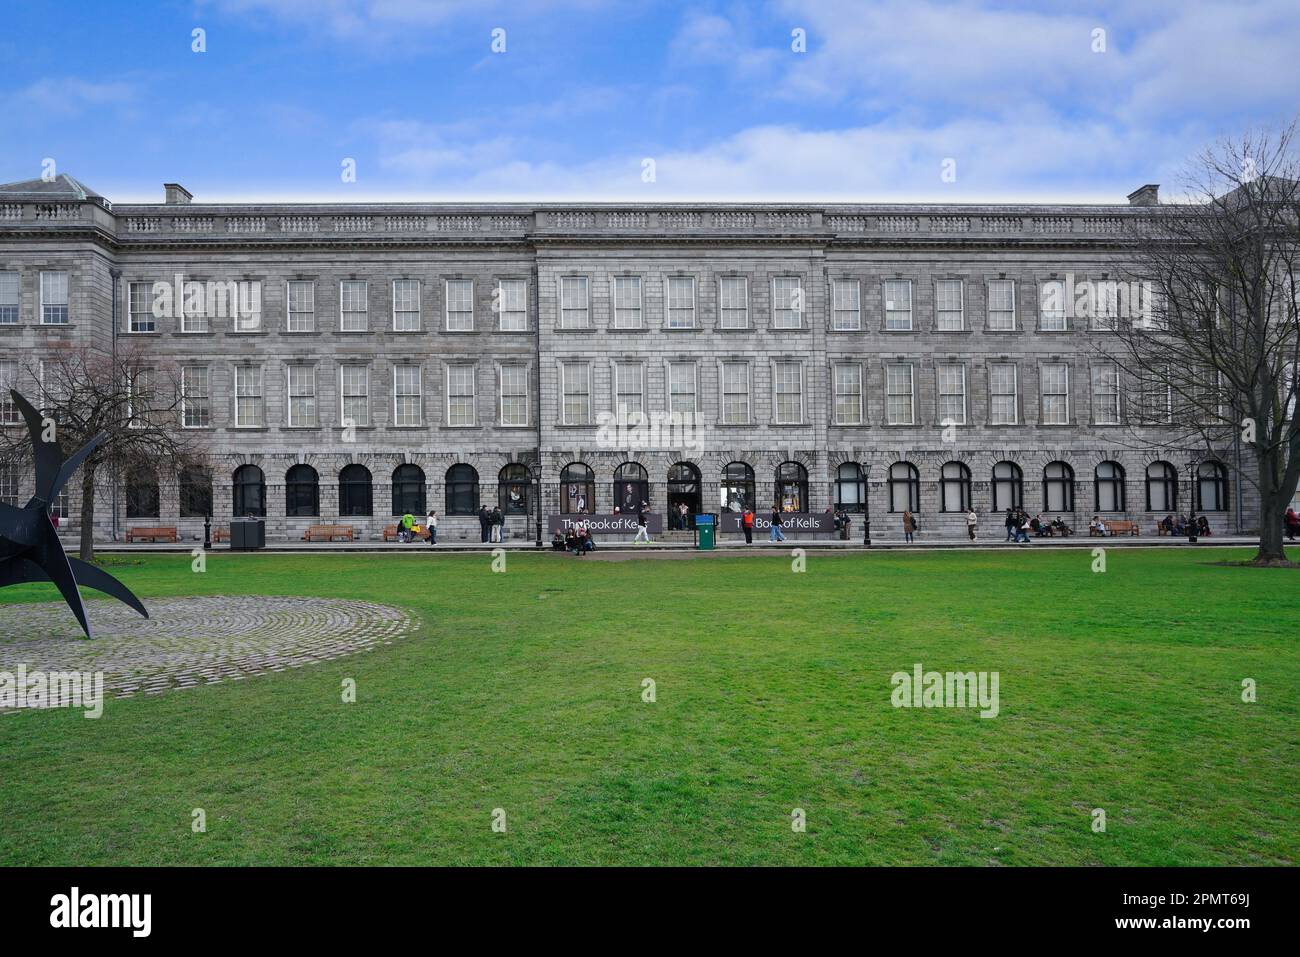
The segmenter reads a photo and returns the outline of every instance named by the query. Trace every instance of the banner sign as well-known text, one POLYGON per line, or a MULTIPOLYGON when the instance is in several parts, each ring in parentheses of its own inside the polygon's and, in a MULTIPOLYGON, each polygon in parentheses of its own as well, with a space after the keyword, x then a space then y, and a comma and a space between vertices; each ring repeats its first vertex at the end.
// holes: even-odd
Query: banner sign
MULTIPOLYGON (((621 513, 619 514, 555 514, 548 516, 548 533, 553 534, 558 531, 565 535, 580 522, 584 522, 593 538, 603 534, 636 535, 638 527, 636 513, 621 513)), ((663 527, 662 515, 646 511, 645 516, 649 533, 653 535, 661 532, 663 527)))
MULTIPOLYGON (((826 513, 792 513, 782 513, 782 527, 785 534, 800 533, 834 533, 833 515, 826 513)), ((720 517, 719 531, 742 534, 741 512, 723 512, 720 517)), ((771 524, 771 514, 770 509, 755 513, 754 530, 765 534, 769 532, 771 524)))

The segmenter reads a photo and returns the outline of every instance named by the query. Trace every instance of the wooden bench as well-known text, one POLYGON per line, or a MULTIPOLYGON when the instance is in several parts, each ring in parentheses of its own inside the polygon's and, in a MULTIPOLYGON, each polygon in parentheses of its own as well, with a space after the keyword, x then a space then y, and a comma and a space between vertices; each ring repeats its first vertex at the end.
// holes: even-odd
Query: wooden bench
POLYGON ((302 537, 302 541, 323 541, 328 542, 340 539, 347 541, 354 541, 354 530, 352 526, 346 525, 312 525, 307 528, 302 537))
POLYGON ((1155 528, 1158 536, 1166 536, 1170 535, 1170 529, 1164 527, 1163 520, 1157 522, 1155 528))
POLYGON ((1124 520, 1115 520, 1106 523, 1107 529, 1112 536, 1126 535, 1133 536, 1140 536, 1140 528, 1136 522, 1124 520))
POLYGON ((126 535, 126 542, 147 540, 154 542, 161 540, 174 543, 178 541, 177 527, 159 527, 140 527, 128 528, 126 535))
POLYGON ((212 530, 212 540, 215 542, 230 541, 230 531, 229 527, 217 527, 212 530))

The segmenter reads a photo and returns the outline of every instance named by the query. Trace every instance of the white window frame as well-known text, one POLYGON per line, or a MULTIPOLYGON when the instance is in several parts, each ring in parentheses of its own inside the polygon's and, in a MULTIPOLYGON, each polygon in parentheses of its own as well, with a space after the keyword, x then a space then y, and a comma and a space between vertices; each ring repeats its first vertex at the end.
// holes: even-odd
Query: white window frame
POLYGON ((529 367, 521 363, 506 363, 498 366, 498 405, 499 425, 506 427, 526 427, 530 424, 529 367), (506 414, 506 404, 507 398, 513 401, 522 400, 522 421, 511 421, 506 414), (506 393, 507 377, 518 375, 522 383, 522 391, 506 393))
POLYGON ((157 322, 152 310, 153 290, 153 282, 148 280, 135 280, 127 283, 127 334, 145 334, 157 332, 157 322), (137 309, 137 291, 138 287, 144 287, 147 308, 143 310, 137 309), (148 318, 137 325, 137 316, 144 316, 148 318))
POLYGON ((719 329, 750 329, 749 285, 748 276, 727 275, 719 277, 719 329), (740 296, 740 305, 736 305, 734 299, 730 297, 727 290, 729 284, 739 284, 740 296), (741 320, 738 324, 734 320, 738 313, 741 320))
POLYGON ((833 394, 832 399, 832 422, 838 426, 859 426, 864 424, 864 405, 865 381, 864 369, 862 363, 846 362, 834 362, 831 373, 833 394), (841 389, 840 370, 854 370, 856 374, 856 392, 847 392, 841 389), (842 398, 856 397, 855 410, 851 419, 841 415, 842 398))
POLYGON ((989 421, 990 426, 1019 425, 1019 406, 1020 402, 1018 376, 1019 366, 1013 362, 1005 361, 989 363, 989 394, 990 398, 989 421), (994 391, 994 370, 1002 368, 1011 369, 1011 393, 999 393, 994 391), (1000 397, 1004 398, 1009 395, 1011 402, 1011 421, 999 422, 998 417, 996 399, 1000 397))
POLYGON ((806 381, 804 363, 795 359, 773 359, 772 364, 772 415, 773 425, 801 425, 805 423, 806 405, 805 401, 806 381), (798 370, 799 398, 798 418, 788 419, 782 417, 780 396, 791 393, 779 391, 784 379, 782 373, 783 369, 792 366, 798 370))
POLYGON ((234 416, 234 427, 238 429, 243 428, 262 428, 265 424, 265 390, 263 369, 262 365, 235 365, 233 378, 234 416), (254 422, 245 421, 241 413, 241 399, 255 399, 254 407, 256 411, 254 422), (254 381, 257 392, 245 392, 241 387, 247 388, 248 383, 242 374, 255 374, 254 381))
POLYGON ((232 332, 256 332, 262 329, 262 307, 261 280, 238 280, 235 284, 235 293, 233 307, 233 313, 232 332), (256 299, 259 309, 255 312, 250 312, 246 315, 244 309, 245 302, 244 297, 245 290, 250 291, 249 300, 256 299), (257 295, 255 297, 250 294, 255 287, 257 295))
POLYGON ((697 420, 699 409, 699 374, 698 363, 693 360, 667 360, 665 367, 666 410, 671 414, 679 414, 683 416, 679 421, 686 423, 693 423, 697 420), (674 370, 689 366, 691 388, 689 392, 674 392, 674 370), (674 396, 691 395, 692 402, 690 410, 679 410, 675 408, 674 396))
POLYGON ((286 415, 286 426, 292 428, 318 428, 318 403, 317 368, 315 364, 291 362, 285 365, 286 415), (295 411, 304 400, 309 400, 310 416, 295 415, 295 411), (303 375, 310 381, 311 389, 310 393, 301 391, 303 375))
POLYGON ((1039 332, 1065 332, 1069 331, 1068 306, 1065 299, 1066 291, 1064 280, 1040 280, 1039 287, 1039 332), (1051 286, 1059 286, 1061 291, 1060 297, 1061 307, 1059 311, 1054 310, 1049 312, 1045 306, 1047 299, 1047 289, 1051 286))
POLYGON ((964 280, 955 278, 943 278, 935 280, 934 286, 935 304, 935 332, 959 332, 965 330, 964 300, 965 296, 964 280), (956 309, 945 308, 943 290, 950 289, 954 284, 957 290, 956 309), (954 311, 956 316, 956 325, 945 324, 945 322, 951 323, 954 311))
POLYGON ((1070 425, 1070 368, 1068 363, 1061 362, 1041 363, 1039 372, 1040 378, 1040 425, 1055 426, 1070 425), (1048 401, 1049 395, 1053 397, 1064 395, 1064 415, 1062 421, 1049 421, 1048 412, 1048 401), (1064 369, 1064 388, 1062 392, 1047 392, 1047 373, 1049 369, 1064 369))
POLYGON ((1093 424, 1099 426, 1116 426, 1122 424, 1121 405, 1120 371, 1117 363, 1095 363, 1090 369, 1091 387, 1091 399, 1093 411, 1093 424), (1108 375, 1113 385, 1114 393, 1099 393, 1100 377, 1108 375), (1104 410, 1112 417, 1104 420, 1099 413, 1104 410), (1103 400, 1108 400, 1102 405, 1103 400))
POLYGON ((393 414, 392 423, 395 428, 419 428, 423 426, 423 381, 421 364, 413 362, 394 363, 392 370, 392 386, 393 414), (406 379, 405 385, 409 390, 412 372, 415 391, 399 391, 399 383, 406 379), (411 400, 414 400, 414 416, 410 415, 411 400))
POLYGON ((528 287, 526 279, 510 277, 497 278, 497 289, 496 304, 498 315, 498 330, 504 332, 526 332, 528 328, 528 287), (507 288, 511 289, 520 288, 520 308, 513 308, 507 295, 507 288), (511 317, 518 316, 517 324, 511 317))
POLYGON ((772 276, 771 285, 771 323, 773 329, 796 330, 804 328, 804 315, 807 305, 802 285, 802 277, 797 275, 772 276), (781 286, 788 283, 794 283, 790 290, 794 295, 778 298, 781 286), (783 317, 793 317, 793 322, 782 321, 783 317), (791 305, 789 300, 797 296, 797 301, 791 305))
POLYGON ((637 275, 614 275, 610 277, 611 315, 612 329, 640 329, 644 327, 644 301, 642 276, 637 275), (624 283, 634 284, 635 292, 635 305, 620 305, 620 285, 624 283), (626 314, 633 314, 634 321, 628 322, 626 314))
POLYGON ((40 314, 40 325, 66 325, 71 323, 70 298, 70 273, 65 270, 41 270, 39 280, 41 305, 40 314), (47 301, 47 277, 62 277, 63 291, 63 303, 47 301), (50 322, 47 318, 47 309, 56 309, 63 308, 62 318, 50 322))
POLYGON ((294 333, 307 332, 314 332, 316 327, 315 314, 315 280, 286 280, 286 331, 294 333), (309 309, 294 308, 295 289, 301 290, 306 287, 309 309), (297 324, 302 322, 301 317, 295 322, 295 317, 308 316, 305 327, 297 324))
POLYGON ((446 364, 444 377, 446 397, 445 401, 446 423, 448 428, 474 428, 477 424, 477 367, 474 363, 460 362, 450 362, 446 364), (453 395, 452 386, 454 372, 461 374, 468 373, 469 393, 458 392, 453 395), (463 407, 467 401, 470 414, 469 421, 453 422, 453 398, 463 407))
POLYGON ((357 362, 344 362, 339 365, 339 401, 340 423, 342 427, 368 427, 370 423, 370 407, 371 403, 370 382, 370 368, 367 363, 357 362), (362 382, 364 386, 364 392, 345 393, 346 374, 348 370, 360 370, 363 374, 362 382), (348 399, 361 406, 364 413, 363 417, 348 416, 347 411, 348 399))
POLYGON ((1017 330, 1016 303, 1016 280, 999 278, 986 280, 986 331, 1011 332, 1017 330), (994 285, 1005 283, 1010 295, 1010 302, 1009 309, 993 309, 993 293, 994 285), (1009 324, 1005 325, 993 323, 995 314, 999 317, 1006 315, 1009 319, 1009 324))
POLYGON ((645 389, 646 379, 644 362, 636 361, 614 360, 612 376, 613 406, 617 423, 625 424, 644 420, 646 410, 645 399, 645 389), (626 369, 635 370, 636 392, 625 388, 622 373, 626 369), (626 407, 622 398, 633 395, 637 397, 637 408, 626 407), (639 419, 631 419, 633 415, 639 416, 639 419))
POLYGON ((912 331, 914 327, 914 299, 911 279, 902 278, 883 279, 881 284, 882 306, 884 321, 883 328, 887 331, 912 331), (906 292, 906 308, 898 308, 899 298, 890 299, 890 288, 901 289, 906 292))
POLYGON ((0 274, 0 325, 15 325, 19 323, 21 311, 21 276, 19 272, 14 270, 2 270, 0 274), (6 301, 5 294, 12 289, 12 301, 6 301))
POLYGON ((664 324, 667 329, 678 330, 695 329, 697 325, 697 285, 695 276, 677 274, 664 276, 664 324), (689 292, 689 305, 682 305, 679 300, 674 300, 673 285, 682 283, 688 284, 689 292), (688 321, 680 321, 683 314, 688 321), (675 319, 675 313, 679 318, 675 319))
POLYGON ((720 418, 723 425, 749 425, 752 420, 752 366, 747 360, 720 360, 720 378, 721 400, 720 418), (728 389, 727 367, 739 367, 743 372, 745 387, 743 393, 728 389), (729 413, 729 397, 744 394, 744 418, 734 418, 729 413))
POLYGON ((590 278, 585 275, 570 274, 558 277, 559 289, 559 328, 565 330, 591 328, 590 299, 590 278), (580 287, 582 292, 582 305, 573 304, 568 298, 568 292, 572 286, 580 287), (573 318, 580 318, 582 322, 572 322, 573 318))
MULTIPOLYGON (((422 284, 419 279, 409 278, 396 278, 391 281, 391 297, 392 329, 396 332, 419 332, 422 328, 422 284), (399 284, 406 288, 412 283, 414 287, 414 308, 398 309, 399 302, 398 293, 399 284)), ((407 297, 406 304, 412 301, 407 297)))
POLYGON ((966 368, 965 363, 942 361, 935 364, 936 398, 936 410, 939 424, 965 426, 968 422, 968 389, 966 368), (953 369, 959 370, 960 393, 944 392, 944 372, 953 369), (944 406, 945 400, 960 395, 960 417, 956 418, 945 414, 944 406))
MULTIPOLYGON (((339 332, 354 333, 367 332, 369 323, 368 292, 369 280, 346 279, 339 281, 339 332), (360 309, 345 309, 345 288, 359 287, 361 291, 360 309), (354 316, 361 315, 361 323, 359 328, 349 325, 348 315, 354 316)), ((351 321, 356 322, 354 317, 351 321)))
POLYGON ((911 427, 915 426, 916 422, 915 395, 915 367, 913 362, 890 362, 885 364, 885 425, 911 427), (907 392, 893 392, 890 371, 907 369, 907 392), (907 421, 896 421, 891 398, 906 396, 908 400, 907 407, 907 421))
POLYGON ((592 421, 592 377, 591 362, 584 360, 565 360, 560 363, 560 423, 565 426, 581 426, 590 425, 592 421), (585 396, 585 409, 580 421, 570 417, 570 395, 585 396), (580 383, 571 381, 570 371, 580 371, 584 381, 580 383), (582 385, 580 389, 572 389, 577 385, 582 385))
POLYGON ((859 279, 839 278, 831 280, 832 312, 832 330, 837 331, 858 331, 862 330, 861 311, 861 283, 859 279))
POLYGON ((448 332, 473 332, 475 327, 475 288, 473 279, 458 277, 449 277, 444 280, 444 329, 448 332), (461 308, 466 301, 463 291, 468 288, 468 308, 461 308), (458 290, 454 300, 458 308, 453 311, 453 286, 458 290), (457 319, 453 323, 453 315, 457 319))

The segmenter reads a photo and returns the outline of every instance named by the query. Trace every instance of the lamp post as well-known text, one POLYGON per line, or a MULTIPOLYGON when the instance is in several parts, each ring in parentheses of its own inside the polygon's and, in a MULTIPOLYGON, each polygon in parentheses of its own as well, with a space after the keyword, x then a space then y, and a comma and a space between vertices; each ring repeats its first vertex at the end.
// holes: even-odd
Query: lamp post
POLYGON ((1196 515, 1195 511, 1196 497, 1196 490, 1195 479, 1197 467, 1195 461, 1189 460, 1188 469, 1188 494, 1189 510, 1186 530, 1189 544, 1195 544, 1199 541, 1196 532, 1196 515))
POLYGON ((543 548, 542 531, 542 485, 541 481, 542 469, 540 462, 529 465, 528 469, 534 492, 534 497, 536 501, 536 532, 535 547, 539 549, 543 548))

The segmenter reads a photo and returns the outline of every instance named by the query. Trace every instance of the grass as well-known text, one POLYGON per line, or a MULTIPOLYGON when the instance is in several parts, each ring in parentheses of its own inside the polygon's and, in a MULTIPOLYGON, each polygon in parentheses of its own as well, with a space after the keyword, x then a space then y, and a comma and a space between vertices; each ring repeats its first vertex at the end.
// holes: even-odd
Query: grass
MULTIPOLYGON (((1297 626, 1300 580, 1293 571, 1215 567, 1251 552, 1111 549, 1101 575, 1086 550, 809 555, 806 574, 792 574, 789 558, 770 556, 609 563, 547 555, 510 555, 507 574, 492 574, 489 556, 210 555, 205 575, 191 573, 189 555, 155 555, 120 563, 112 570, 143 597, 237 593, 354 597, 406 606, 423 620, 416 637, 358 656, 247 681, 108 702, 98 722, 64 710, 0 717, 0 864, 758 864, 1153 865, 1294 864, 1300 855, 1297 626), (1001 715, 985 721, 973 710, 892 708, 890 676, 918 662, 928 670, 999 671, 1001 715), (341 702, 341 681, 356 678, 358 703, 341 702), (1242 678, 1258 682, 1258 702, 1241 702, 1242 678), (508 832, 491 831, 492 809, 506 809, 508 832), (1107 811, 1106 833, 1091 831, 1091 809, 1107 811), (207 833, 191 832, 193 808, 206 810, 207 833), (790 813, 805 808, 807 833, 792 832, 790 813), (657 702, 641 701, 643 678, 655 679, 657 702)), ((0 591, 2 603, 54 598, 49 585, 0 591)))

